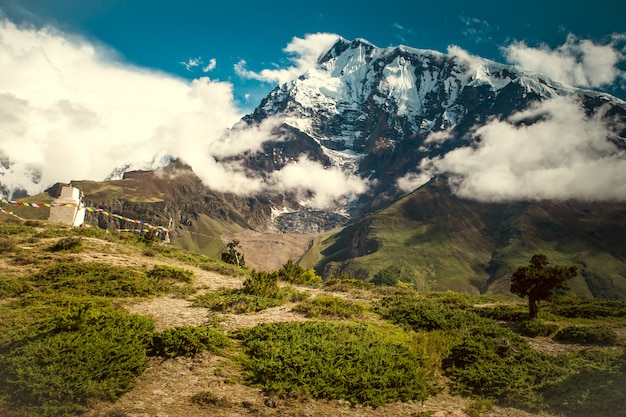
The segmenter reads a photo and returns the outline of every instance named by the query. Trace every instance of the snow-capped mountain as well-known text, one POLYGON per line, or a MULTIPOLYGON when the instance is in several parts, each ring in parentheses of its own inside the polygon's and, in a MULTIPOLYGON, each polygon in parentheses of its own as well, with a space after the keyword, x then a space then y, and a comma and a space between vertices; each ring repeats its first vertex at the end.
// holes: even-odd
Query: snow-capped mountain
MULTIPOLYGON (((449 54, 403 46, 380 48, 362 39, 351 41, 340 39, 319 59, 316 67, 293 81, 277 86, 237 128, 259 124, 269 118, 282 118, 284 127, 290 134, 283 134, 283 141, 267 141, 261 151, 243 158, 249 168, 265 171, 279 170, 304 155, 325 165, 341 167, 369 180, 371 185, 369 197, 362 201, 380 201, 381 196, 392 198, 401 192, 397 185, 399 179, 419 174, 424 160, 439 157, 454 149, 475 144, 480 138, 475 133, 477 128, 494 119, 503 120, 530 107, 535 103, 562 97, 573 97, 590 115, 603 107, 603 117, 626 121, 626 103, 605 93, 565 86, 540 75, 528 73, 518 68, 471 56, 461 51, 449 54)), ((612 123, 611 139, 619 148, 625 148, 626 124, 612 123)), ((533 123, 533 120, 522 120, 515 123, 533 123)))

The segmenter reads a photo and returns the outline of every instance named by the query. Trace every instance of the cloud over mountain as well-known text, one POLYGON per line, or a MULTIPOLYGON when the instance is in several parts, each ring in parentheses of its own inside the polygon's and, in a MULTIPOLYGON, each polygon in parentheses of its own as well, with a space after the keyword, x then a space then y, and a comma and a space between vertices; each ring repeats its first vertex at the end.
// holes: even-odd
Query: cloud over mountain
POLYGON ((293 64, 286 68, 264 69, 259 72, 250 71, 245 68, 246 62, 242 61, 235 65, 235 72, 242 77, 254 79, 262 81, 281 84, 294 79, 301 75, 308 70, 314 68, 320 55, 331 47, 337 40, 339 36, 335 34, 325 33, 316 33, 314 34, 308 34, 303 38, 294 37, 290 43, 284 48, 284 52, 290 55, 289 61, 293 64))
MULTIPOLYGON (((207 185, 217 190, 247 194, 269 189, 295 188, 302 181, 304 187, 320 194, 322 202, 339 195, 352 180, 339 176, 322 188, 312 185, 299 174, 301 165, 290 167, 267 181, 252 177, 237 164, 217 162, 218 158, 257 149, 264 140, 276 140, 271 131, 281 120, 268 122, 251 131, 235 131, 225 134, 243 115, 234 103, 232 84, 203 77, 188 81, 174 76, 129 65, 119 60, 115 52, 75 35, 65 33, 49 26, 41 28, 19 26, 6 19, 0 19, 0 130, 0 156, 7 168, 0 182, 10 189, 22 188, 32 195, 57 181, 68 182, 74 179, 104 179, 116 167, 127 164, 136 169, 154 168, 165 160, 164 155, 181 158, 188 163, 207 185)), ((319 34, 302 39, 295 38, 284 51, 294 54, 294 67, 276 72, 265 72, 267 77, 281 79, 310 65, 333 35, 319 34)), ((182 63, 190 68, 205 64, 198 58, 192 58, 182 63)), ((203 69, 210 70, 216 63, 212 59, 203 69)), ((324 168, 303 162, 311 170, 324 168)))
POLYGON ((494 120, 474 130, 475 145, 455 149, 440 158, 423 161, 422 168, 429 173, 446 172, 452 175, 452 182, 456 193, 463 197, 485 201, 501 201, 525 199, 537 200, 548 199, 613 200, 626 201, 626 152, 617 148, 609 139, 608 125, 596 114, 590 117, 586 115, 580 103, 568 97, 558 97, 535 105, 530 109, 515 114, 505 120, 494 120), (535 121, 531 125, 526 121, 535 121))
POLYGON ((608 85, 620 80, 626 80, 626 72, 621 69, 619 64, 624 62, 625 57, 622 46, 624 42, 623 35, 614 35, 612 40, 605 44, 598 43, 588 39, 582 39, 572 34, 568 34, 565 44, 553 49, 546 45, 531 47, 523 41, 517 41, 503 48, 503 52, 508 62, 518 65, 528 70, 548 75, 555 80, 568 85, 583 87, 600 87, 608 85))

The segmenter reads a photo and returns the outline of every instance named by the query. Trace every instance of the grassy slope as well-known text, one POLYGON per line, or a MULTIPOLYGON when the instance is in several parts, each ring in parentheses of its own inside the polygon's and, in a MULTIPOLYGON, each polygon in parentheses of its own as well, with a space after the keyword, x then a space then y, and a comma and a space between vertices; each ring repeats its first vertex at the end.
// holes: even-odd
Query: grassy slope
POLYGON ((577 264, 580 274, 570 282, 572 291, 582 295, 613 299, 626 299, 626 242, 623 238, 626 233, 626 207, 618 204, 587 204, 576 202, 523 202, 508 204, 483 204, 454 197, 442 180, 430 183, 385 209, 370 215, 344 230, 324 238, 310 252, 322 254, 315 267, 326 275, 339 272, 347 272, 364 279, 371 278, 377 271, 394 264, 402 269, 402 279, 413 282, 418 289, 444 290, 448 289, 464 292, 508 293, 510 273, 518 266, 526 264, 533 254, 540 252, 545 253, 553 264, 577 264))
POLYGON ((372 272, 370 276, 391 264, 402 268, 402 279, 414 282, 417 288, 439 290, 450 289, 463 292, 477 293, 487 278, 485 270, 491 255, 491 243, 495 238, 494 230, 498 221, 498 205, 481 206, 474 202, 457 198, 441 191, 447 187, 441 182, 434 182, 427 187, 423 187, 387 208, 371 215, 362 223, 348 228, 339 233, 324 240, 320 252, 327 257, 317 265, 320 269, 333 262, 347 262, 347 269, 352 271, 362 268, 372 272), (358 246, 359 242, 368 248, 357 257, 353 258, 342 247, 358 246))
MULTIPOLYGON (((40 331, 38 326, 32 326, 35 322, 58 325, 59 336, 45 334, 39 335, 68 344, 74 339, 58 339, 63 335, 73 331, 75 317, 70 314, 72 305, 90 305, 89 311, 108 321, 104 322, 107 332, 117 335, 118 330, 123 333, 114 342, 105 338, 97 342, 110 347, 107 351, 114 356, 118 349, 108 343, 120 343, 119 350, 131 345, 133 338, 124 336, 125 326, 108 326, 109 320, 131 319, 126 315, 117 317, 121 313, 116 306, 146 299, 138 292, 134 295, 128 291, 139 291, 147 288, 144 284, 149 280, 139 272, 150 269, 146 263, 187 265, 196 267, 201 264, 205 268, 210 262, 221 263, 199 256, 184 253, 168 246, 159 245, 147 246, 139 239, 132 235, 109 233, 96 229, 71 229, 62 226, 31 222, 27 225, 13 219, 8 216, 0 217, 0 237, 4 241, 13 241, 16 245, 12 247, 4 245, 0 257, 3 269, 0 279, 0 288, 6 293, 0 296, 0 325, 3 329, 3 337, 0 337, 0 360, 10 360, 14 371, 21 362, 19 358, 11 359, 11 355, 6 355, 7 344, 14 338, 17 342, 25 359, 24 365, 36 370, 39 366, 35 360, 40 354, 35 349, 37 339, 33 339, 33 344, 24 342, 24 329, 31 331, 40 331), (126 276, 133 279, 125 284, 119 279, 110 279, 100 280, 83 277, 78 285, 73 277, 56 277, 50 272, 43 275, 36 273, 60 262, 91 263, 95 260, 98 265, 111 263, 116 258, 118 263, 111 271, 116 274, 118 269, 126 276), (74 252, 56 252, 50 250, 54 243, 67 237, 82 236, 82 247, 74 252), (99 291, 93 291, 99 288, 110 290, 117 280, 122 284, 116 291, 122 291, 121 295, 104 295, 99 291), (136 277, 128 272, 137 271, 136 277), (29 357, 35 359, 26 362, 29 357)), ((352 292, 343 293, 343 297, 334 297, 348 306, 356 302, 351 299, 359 294, 358 305, 367 306, 367 314, 355 320, 338 320, 336 310, 328 313, 332 319, 322 315, 323 324, 321 340, 311 338, 305 325, 280 323, 272 327, 266 326, 270 331, 264 334, 272 337, 285 334, 285 330, 293 329, 305 340, 295 345, 277 345, 277 350, 286 354, 284 365, 287 371, 300 375, 288 366, 301 356, 292 357, 288 354, 304 348, 306 353, 316 352, 325 343, 324 353, 336 355, 323 363, 333 363, 332 367, 321 367, 324 372, 329 371, 322 379, 336 377, 343 380, 350 375, 360 376, 354 369, 370 369, 361 362, 356 366, 350 362, 343 368, 345 373, 337 377, 333 357, 346 361, 343 352, 348 348, 365 357, 367 361, 387 358, 388 349, 392 349, 402 358, 408 345, 410 352, 426 355, 424 359, 424 370, 440 376, 443 358, 456 346, 461 342, 461 334, 451 333, 442 330, 411 332, 404 327, 394 326, 387 321, 383 323, 373 307, 375 302, 384 295, 407 294, 406 290, 398 288, 374 288, 367 290, 359 288, 352 292), (370 322, 365 329, 375 330, 372 337, 363 341, 362 338, 340 333, 336 339, 347 345, 338 349, 328 335, 326 328, 337 332, 345 327, 352 332, 361 329, 365 322, 370 322), (384 349, 374 357, 369 353, 373 350, 366 343, 373 343, 376 349, 384 349), (304 342, 312 343, 311 351, 304 342)), ((76 353, 76 360, 84 361, 84 355, 99 356, 91 354, 89 326, 85 330, 85 350, 80 345, 68 345, 68 351, 63 351, 64 370, 54 382, 60 385, 54 387, 51 394, 44 384, 39 392, 46 394, 42 398, 53 394, 55 389, 67 390, 67 385, 79 380, 78 386, 87 386, 81 379, 72 379, 72 375, 77 375, 89 382, 89 370, 81 368, 79 363, 71 363, 76 353)), ((460 324, 456 319, 465 315, 464 310, 472 303, 493 302, 495 298, 478 296, 468 297, 451 293, 416 295, 418 306, 434 308, 437 313, 441 309, 430 303, 459 307, 459 311, 450 318, 454 321, 450 328, 457 329, 460 324)), ((201 407, 192 409, 185 415, 231 415, 248 413, 246 406, 240 404, 235 395, 215 404, 206 404, 201 407)), ((192 393, 210 398, 209 394, 223 387, 228 387, 221 393, 232 392, 233 380, 225 382, 226 377, 208 391, 206 383, 193 385, 182 371, 180 379, 186 379, 181 383, 192 393)), ((599 381, 609 387, 612 382, 620 383, 624 380, 622 371, 617 369, 609 372, 598 371, 591 375, 581 374, 581 378, 597 377, 599 381)), ((0 414, 13 416, 26 415, 21 413, 9 414, 9 410, 13 409, 11 401, 2 395, 14 395, 12 388, 0 385, 0 414)), ((285 408, 277 409, 268 406, 261 409, 263 415, 283 415, 297 411, 301 404, 296 400, 292 400, 285 408)), ((404 316, 414 323, 412 298, 405 309, 400 301, 395 317, 400 325, 404 316)), ((560 395, 572 395, 568 386, 557 384, 555 389, 562 389, 564 393, 557 392, 546 400, 548 406, 553 403, 561 404, 560 395)), ((131 388, 134 376, 130 375, 128 383, 124 383, 113 395, 109 394, 95 397, 106 400, 113 400, 122 392, 131 388)), ((358 414, 362 408, 329 409, 316 415, 358 414)), ((167 291, 166 299, 170 299, 174 293, 179 297, 195 298, 192 293, 172 290, 176 287, 184 288, 189 284, 177 283, 167 291)), ((129 415, 138 411, 134 408, 138 405, 130 401, 126 412, 111 412, 103 415, 129 415)), ((178 406, 182 411, 194 407, 189 401, 189 395, 186 393, 178 406)), ((601 322, 611 327, 624 326, 623 319, 615 319, 601 322)), ((312 389, 318 389, 320 398, 325 398, 327 384, 311 385, 312 389)), ((32 374, 46 382, 51 377, 43 367, 41 372, 32 374)), ((378 391, 365 399, 374 403, 379 400, 379 393, 387 393, 387 389, 378 391)), ((258 366, 264 370, 264 358, 256 358, 247 366, 258 366)), ((34 415, 58 415, 49 409, 49 414, 40 413, 45 405, 31 410, 34 415)), ((414 411, 423 409, 419 402, 413 401, 406 405, 414 411)), ((103 361, 98 366, 122 366, 119 361, 103 361)), ((304 411, 318 404, 308 399, 301 407, 304 411)), ((170 385, 154 386, 150 392, 170 389, 170 385)), ((159 361, 160 365, 153 366, 174 366, 177 361, 159 361)), ((308 383, 298 387, 306 398, 309 387, 308 383)), ((571 324, 571 320, 557 318, 561 327, 571 324)), ((392 410, 380 415, 399 415, 400 407, 392 410)), ((291 389, 293 378, 287 378, 282 386, 291 389)), ((587 389, 589 384, 573 381, 577 388, 587 389)), ((604 400, 604 396, 596 393, 590 397, 595 401, 604 400)), ((376 226, 386 230, 390 228, 390 223, 382 222, 376 226)), ((41 353, 54 353, 55 349, 43 346, 41 353)), ((443 315, 436 315, 434 320, 442 320, 444 325, 448 319, 443 315)), ((30 388, 28 378, 22 378, 18 382, 30 388)), ((158 297, 161 290, 156 287, 152 297, 158 297)), ((306 361, 304 365, 306 369, 316 361, 306 361)), ((110 271, 105 267, 99 267, 93 271, 110 271)), ((615 393, 620 391, 613 389, 612 398, 619 400, 615 393)), ((125 369, 115 370, 114 375, 120 375, 125 369)), ((93 402, 87 401, 82 406, 89 408, 93 402)), ((257 331, 263 333, 266 327, 260 325, 257 331)), ((279 343, 288 343, 293 339, 289 337, 279 343)), ((184 415, 164 411, 158 411, 170 415, 184 415)), ((415 360, 410 360, 407 366, 415 366, 415 360)), ((323 401, 319 404, 331 407, 328 401, 323 401)), ((251 315, 242 315, 241 320, 247 320, 251 315)), ((251 342, 258 343, 257 337, 252 337, 251 342)), ((323 307, 329 307, 328 302, 319 304, 323 307)), ((389 370, 394 371, 394 366, 386 366, 389 370)), ((375 378, 379 371, 371 372, 375 378)), ((82 337, 83 333, 77 332, 76 336, 82 337)), ((263 397, 256 403, 263 404, 263 397)), ((278 320, 284 320, 284 312, 278 320)), ((219 370, 227 366, 221 363, 219 370)), ((27 402, 26 407, 35 407, 27 402)), ((136 349, 129 353, 138 354, 136 349)), ((135 369, 138 375, 142 369, 135 369)), ((592 405, 586 404, 586 411, 592 405)), ((319 376, 317 369, 313 375, 319 376)), ((270 380, 261 383, 271 384, 270 380)), ((599 414, 607 417, 612 414, 599 414)), ((575 359, 580 362, 587 359, 575 359)), ((391 383, 390 387, 395 387, 395 383, 391 383)), ((423 393, 422 387, 416 387, 423 393)), ((552 315, 549 320, 556 320, 552 315)), ((595 323, 587 320, 586 324, 595 323)), ((391 381, 398 381, 392 376, 391 381)), ((354 393, 350 388, 348 394, 354 393)), ((90 315, 85 319, 92 320, 90 315)), ((211 374, 219 374, 217 370, 211 374)), ((24 397, 30 401, 32 397, 24 397)), ((288 375, 281 372, 280 376, 288 375)), ((325 298, 333 300, 332 296, 325 298)), ((489 341, 489 346, 495 345, 489 341)), ((3 371, 0 367, 0 377, 3 371)), ((410 232, 406 237, 411 238, 410 232)), ((447 330, 448 325, 442 327, 447 330)))

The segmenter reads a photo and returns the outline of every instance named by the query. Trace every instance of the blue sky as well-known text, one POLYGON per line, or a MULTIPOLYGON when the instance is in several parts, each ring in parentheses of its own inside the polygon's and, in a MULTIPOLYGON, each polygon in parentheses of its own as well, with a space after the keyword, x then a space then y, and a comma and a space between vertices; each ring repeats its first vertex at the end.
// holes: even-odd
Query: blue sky
MULTIPOLYGON (((249 177, 243 168, 219 163, 224 157, 257 150, 271 134, 271 126, 260 126, 258 131, 224 134, 245 114, 251 112, 277 84, 295 78, 315 65, 316 58, 340 36, 350 40, 361 37, 380 47, 403 45, 464 55, 475 55, 539 72, 565 84, 608 91, 626 100, 626 4, 623 0, 569 1, 437 1, 381 0, 377 2, 329 0, 306 2, 287 1, 113 0, 0 0, 0 159, 11 161, 10 169, 0 165, 1 183, 10 188, 24 188, 32 195, 57 182, 85 179, 103 180, 117 167, 130 165, 130 169, 151 169, 165 164, 169 156, 183 159, 212 189, 249 195, 276 185, 282 189, 302 187, 313 191, 320 203, 331 201, 368 186, 340 169, 327 169, 309 162, 289 165, 268 182, 249 177)), ((606 129, 586 119, 576 107, 557 102, 547 103, 550 111, 568 113, 531 137, 548 154, 557 148, 555 138, 563 140, 559 161, 567 149, 572 156, 563 168, 564 178, 578 183, 598 175, 569 175, 580 170, 580 159, 589 160, 589 172, 598 172, 598 166, 612 169, 601 181, 612 186, 626 183, 623 157, 612 164, 594 159, 605 144, 606 129), (593 155, 580 155, 580 150, 590 148, 593 155), (571 126, 570 136, 562 133, 571 126)), ((500 145, 516 143, 512 152, 478 156, 505 166, 517 156, 516 148, 530 142, 511 126, 508 143, 499 136, 493 140, 500 145)), ((529 161, 532 172, 545 161, 529 161)), ((626 200, 626 185, 618 191, 626 200)))
MULTIPOLYGON (((232 82, 238 105, 249 110, 276 85, 243 78, 235 73, 234 66, 243 59, 252 71, 289 65, 288 56, 283 50, 294 38, 320 32, 337 34, 347 39, 364 38, 381 47, 400 44, 445 52, 448 46, 457 45, 472 54, 503 62, 502 48, 516 41, 524 41, 528 46, 537 47, 543 44, 553 49, 565 43, 568 34, 605 44, 610 41, 613 34, 626 33, 626 3, 620 0, 574 1, 537 0, 516 2, 451 0, 443 1, 413 1, 383 0, 379 1, 321 0, 310 2, 281 1, 123 0, 0 0, 0 8, 13 22, 40 25, 52 25, 67 33, 79 34, 94 42, 103 43, 117 52, 122 60, 143 67, 157 69, 189 79, 207 76, 211 79, 232 82), (181 64, 195 61, 199 65, 187 67, 181 64)), ((625 91, 618 82, 600 87, 626 100, 625 91)))

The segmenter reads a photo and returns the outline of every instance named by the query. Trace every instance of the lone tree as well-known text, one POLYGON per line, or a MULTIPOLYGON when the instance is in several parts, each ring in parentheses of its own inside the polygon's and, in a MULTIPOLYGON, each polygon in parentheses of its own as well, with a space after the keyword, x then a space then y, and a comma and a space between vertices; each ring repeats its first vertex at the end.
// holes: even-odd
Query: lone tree
POLYGON ((537 254, 532 257, 529 265, 518 267, 512 276, 510 291, 515 294, 523 298, 528 296, 529 318, 536 318, 538 313, 537 301, 545 300, 554 294, 557 289, 568 289, 567 280, 577 275, 577 266, 562 266, 560 265, 548 266, 548 258, 543 254, 537 254))
POLYGON ((238 267, 245 267, 245 260, 244 255, 237 250, 239 246, 240 241, 236 240, 236 239, 227 244, 226 251, 221 254, 222 261, 231 264, 235 265, 238 267))

